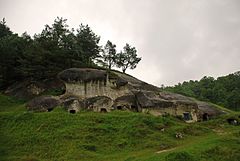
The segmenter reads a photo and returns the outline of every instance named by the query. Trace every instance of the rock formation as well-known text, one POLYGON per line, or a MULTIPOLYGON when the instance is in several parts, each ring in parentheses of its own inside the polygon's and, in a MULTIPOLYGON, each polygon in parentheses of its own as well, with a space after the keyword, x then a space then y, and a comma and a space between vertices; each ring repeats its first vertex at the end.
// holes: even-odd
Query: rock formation
POLYGON ((65 91, 65 86, 62 81, 61 81, 57 79, 52 79, 35 81, 28 79, 25 80, 17 82, 10 86, 9 86, 5 92, 6 95, 9 95, 22 100, 29 100, 43 94, 44 93, 49 93, 49 91, 54 91, 56 90, 65 91))
POLYGON ((64 107, 71 113, 77 112, 81 109, 88 109, 99 112, 109 112, 113 110, 127 110, 140 112, 144 112, 159 116, 168 114, 181 117, 186 121, 196 121, 208 118, 221 113, 220 111, 210 106, 206 103, 199 102, 187 97, 177 94, 161 91, 158 87, 148 84, 133 77, 116 71, 112 71, 108 72, 104 70, 88 68, 71 68, 61 72, 58 76, 65 84, 66 88, 66 93, 61 97, 64 107))
POLYGON ((29 111, 42 112, 49 112, 53 110, 56 106, 60 105, 60 102, 58 98, 51 96, 39 96, 41 97, 37 97, 28 102, 26 106, 29 111))

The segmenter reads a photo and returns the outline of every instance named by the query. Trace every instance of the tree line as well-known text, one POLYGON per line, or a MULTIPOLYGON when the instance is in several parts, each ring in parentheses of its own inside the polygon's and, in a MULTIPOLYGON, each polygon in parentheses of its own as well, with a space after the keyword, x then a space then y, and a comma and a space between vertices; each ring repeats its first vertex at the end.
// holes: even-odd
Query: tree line
POLYGON ((233 110, 240 111, 240 71, 239 71, 232 74, 230 74, 226 76, 218 77, 216 80, 212 77, 206 77, 208 76, 203 77, 200 81, 194 81, 192 80, 183 82, 178 84, 173 87, 167 87, 163 89, 165 90, 177 93, 196 98, 200 100, 212 102, 219 105, 226 107, 233 110))
POLYGON ((32 37, 25 32, 20 36, 17 34, 13 33, 7 25, 4 18, 0 23, 0 88, 3 88, 19 80, 25 79, 27 78, 36 80, 39 79, 43 79, 55 77, 57 73, 67 68, 80 67, 93 67, 97 68, 100 66, 106 69, 110 69, 114 66, 121 68, 124 74, 127 68, 134 69, 141 59, 140 57, 137 57, 137 52, 136 48, 126 44, 122 51, 118 52, 116 50, 116 45, 109 41, 107 41, 106 45, 103 47, 99 45, 100 37, 94 33, 88 25, 80 24, 78 29, 69 29, 67 23, 67 19, 57 17, 52 25, 46 25, 40 34, 36 34, 32 37))

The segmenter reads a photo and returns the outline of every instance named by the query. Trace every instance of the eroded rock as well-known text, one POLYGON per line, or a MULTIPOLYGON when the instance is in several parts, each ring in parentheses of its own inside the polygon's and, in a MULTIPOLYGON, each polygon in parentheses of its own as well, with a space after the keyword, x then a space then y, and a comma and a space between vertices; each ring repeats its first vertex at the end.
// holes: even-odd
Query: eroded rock
POLYGON ((41 97, 37 97, 28 102, 26 106, 29 111, 40 112, 49 112, 53 110, 53 109, 59 105, 60 105, 60 103, 59 99, 52 96, 39 96, 41 97))
POLYGON ((58 79, 51 79, 49 80, 38 80, 40 81, 27 80, 21 81, 14 84, 7 88, 7 89, 5 92, 6 95, 9 95, 18 98, 18 99, 29 100, 40 95, 44 93, 47 93, 53 91, 59 90, 64 92, 59 94, 63 94, 65 91, 65 86, 63 82, 58 79))
MULTIPOLYGON (((166 115, 172 115, 177 116, 187 122, 191 122, 201 120, 207 120, 212 117, 221 113, 220 111, 206 103, 196 101, 191 98, 168 92, 162 92, 159 88, 139 80, 129 75, 114 71, 108 72, 104 70, 88 68, 72 68, 63 71, 58 74, 58 76, 64 83, 66 87, 66 91, 64 95, 60 97, 61 105, 71 113, 79 112, 81 109, 85 109, 100 112, 109 112, 113 110, 126 110, 149 113, 157 116, 166 115)), ((42 109, 43 112, 46 108, 42 105, 37 109, 42 109)))

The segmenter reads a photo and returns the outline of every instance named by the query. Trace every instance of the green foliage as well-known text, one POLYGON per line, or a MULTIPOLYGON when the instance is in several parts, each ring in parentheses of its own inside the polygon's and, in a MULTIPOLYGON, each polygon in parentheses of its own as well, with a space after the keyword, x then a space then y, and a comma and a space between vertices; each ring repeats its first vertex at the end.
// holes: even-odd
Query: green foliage
POLYGON ((132 47, 128 44, 126 44, 123 49, 123 53, 121 50, 121 52, 117 54, 115 62, 116 62, 117 66, 117 67, 122 68, 123 73, 125 73, 126 69, 128 68, 132 69, 136 68, 137 64, 141 61, 141 58, 139 57, 137 57, 137 51, 135 47, 132 47))
POLYGON ((188 153, 183 151, 184 152, 178 152, 170 153, 168 156, 167 154, 166 161, 194 161, 194 160, 193 156, 188 153))
POLYGON ((13 98, 0 94, 0 101, 0 160, 8 161, 13 160, 20 160, 24 161, 33 160, 39 160, 43 161, 52 160, 69 160, 73 161, 78 160, 94 160, 98 161, 113 160, 151 161, 172 160, 201 160, 205 161, 226 160, 238 161, 240 148, 239 145, 239 126, 229 125, 226 121, 227 118, 238 117, 240 113, 235 113, 228 115, 224 115, 214 120, 207 122, 188 124, 169 116, 165 117, 157 117, 146 114, 123 111, 116 111, 109 113, 98 113, 86 111, 81 111, 80 113, 72 114, 67 113, 62 107, 55 108, 52 112, 38 113, 27 112, 24 108, 24 103, 13 98), (175 132, 180 132, 184 134, 184 138, 179 140, 175 138, 175 132), (221 133, 215 131, 220 131, 221 133))
POLYGON ((229 144, 225 145, 223 144, 220 146, 218 145, 211 148, 207 150, 202 153, 202 160, 211 161, 227 161, 229 160, 234 161, 238 161, 240 157, 239 148, 239 140, 234 139, 232 140, 228 140, 228 142, 234 141, 230 144, 232 145, 230 147, 229 144))
POLYGON ((81 24, 75 35, 74 29, 70 30, 68 29, 67 20, 62 18, 57 17, 54 22, 51 26, 47 25, 45 27, 40 34, 36 34, 32 39, 26 32, 21 36, 16 35, 18 34, 13 34, 7 26, 5 20, 1 21, 0 26, 0 88, 5 88, 9 85, 18 80, 27 78, 36 79, 44 79, 48 78, 55 77, 57 73, 65 69, 73 67, 80 67, 93 66, 93 59, 99 56, 100 48, 98 44, 100 39, 100 37, 93 32, 88 25, 81 24))
POLYGON ((81 67, 88 67, 101 68, 93 62, 101 57, 100 52, 104 51, 102 58, 104 64, 103 69, 110 68, 117 64, 125 72, 127 68, 134 69, 141 58, 137 58, 136 49, 127 44, 124 48, 124 52, 117 57, 116 50, 116 46, 109 41, 107 43, 103 50, 101 48, 98 44, 101 37, 95 34, 88 25, 81 24, 77 30, 69 29, 67 23, 67 19, 57 17, 52 25, 46 25, 40 34, 36 34, 32 37, 26 33, 24 33, 20 36, 12 33, 12 32, 6 24, 5 19, 0 22, 0 89, 4 89, 15 82, 26 78, 34 80, 54 78, 61 71, 68 68, 81 67), (119 58, 117 62, 117 58, 119 58))
POLYGON ((18 100, 18 99, 6 96, 0 93, 0 112, 11 111, 17 111, 21 110, 20 111, 24 110, 24 103, 23 105, 24 101, 22 100, 18 100))
MULTIPOLYGON (((20 158, 24 157, 31 154, 33 158, 37 158, 40 160, 80 160, 84 157, 89 158, 93 157, 98 161, 98 157, 102 157, 106 155, 127 151, 135 151, 147 148, 157 147, 163 144, 170 146, 173 144, 169 141, 172 136, 168 132, 164 138, 157 126, 164 126, 161 118, 156 118, 144 115, 126 112, 119 112, 106 114, 102 114, 89 112, 83 112, 79 114, 72 115, 64 111, 55 110, 50 113, 2 113, 0 119, 1 123, 0 127, 1 131, 0 136, 0 142, 2 146, 0 148, 2 160, 11 160, 14 156, 20 158), (145 119, 153 122, 150 127, 144 121, 145 119), (102 156, 93 156, 100 153, 102 156)), ((174 120, 168 119, 170 122, 174 120)))
POLYGON ((102 57, 102 62, 103 66, 106 66, 109 70, 115 65, 116 57, 116 45, 112 43, 112 42, 108 40, 105 46, 104 47, 102 57))
POLYGON ((0 21, 0 38, 7 36, 12 35, 12 31, 10 31, 10 29, 6 24, 5 18, 4 17, 2 21, 0 21))
POLYGON ((82 54, 84 61, 86 61, 90 64, 92 63, 92 59, 99 57, 100 46, 98 46, 99 40, 100 42, 100 37, 95 34, 90 28, 87 24, 86 26, 82 24, 81 24, 77 30, 76 39, 78 47, 82 53, 82 54))
POLYGON ((175 87, 168 87, 164 88, 165 90, 181 94, 199 99, 205 101, 213 102, 214 103, 228 108, 234 110, 239 111, 240 109, 240 72, 236 72, 236 73, 214 79, 213 77, 204 77, 199 81, 194 81, 190 80, 189 82, 184 82, 174 86, 175 87))
POLYGON ((28 44, 28 41, 24 38, 26 37, 19 37, 19 36, 15 34, 10 34, 12 35, 3 36, 5 37, 0 38, 0 88, 4 85, 8 85, 12 84, 15 80, 21 79, 21 72, 19 69, 20 65, 19 61, 23 55, 24 52, 28 44))

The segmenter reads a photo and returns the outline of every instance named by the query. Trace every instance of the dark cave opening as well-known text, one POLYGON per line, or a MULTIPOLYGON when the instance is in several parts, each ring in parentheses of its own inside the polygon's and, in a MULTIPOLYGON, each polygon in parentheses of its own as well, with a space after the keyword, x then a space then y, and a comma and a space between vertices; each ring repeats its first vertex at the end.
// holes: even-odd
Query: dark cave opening
POLYGON ((49 108, 48 107, 47 112, 51 112, 53 109, 54 108, 49 108))
POLYGON ((117 106, 117 107, 118 110, 122 110, 123 109, 122 106, 117 106))
POLYGON ((74 114, 76 113, 76 110, 69 110, 69 113, 74 114))
POLYGON ((108 111, 104 108, 102 108, 101 107, 100 112, 105 113, 108 111))
POLYGON ((209 116, 208 113, 204 113, 202 118, 204 122, 205 121, 208 121, 209 120, 209 116))

